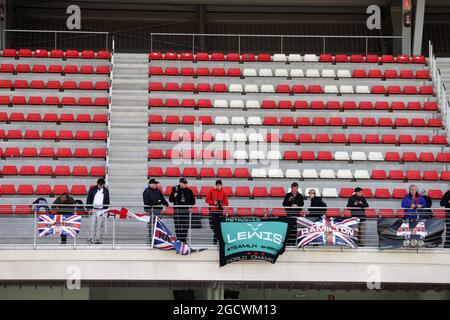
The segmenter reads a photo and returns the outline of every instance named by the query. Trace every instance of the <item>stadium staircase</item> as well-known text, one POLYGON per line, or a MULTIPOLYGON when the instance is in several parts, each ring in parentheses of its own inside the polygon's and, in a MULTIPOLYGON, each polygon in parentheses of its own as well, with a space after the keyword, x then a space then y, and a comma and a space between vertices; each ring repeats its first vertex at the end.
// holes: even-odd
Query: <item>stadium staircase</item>
POLYGON ((438 68, 439 68, 441 75, 441 79, 446 87, 446 88, 450 89, 450 58, 436 58, 438 68))
POLYGON ((148 96, 147 92, 148 84, 148 59, 146 54, 114 54, 111 112, 111 125, 110 130, 108 184, 111 191, 111 197, 114 203, 142 203, 142 190, 146 187, 147 159, 147 140, 148 96))

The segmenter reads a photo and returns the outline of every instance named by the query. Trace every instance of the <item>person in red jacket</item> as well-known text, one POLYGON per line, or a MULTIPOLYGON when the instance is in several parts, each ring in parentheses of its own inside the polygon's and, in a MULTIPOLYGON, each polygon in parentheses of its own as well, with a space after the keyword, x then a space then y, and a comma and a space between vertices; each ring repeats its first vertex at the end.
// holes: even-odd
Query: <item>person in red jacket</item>
POLYGON ((209 207, 210 219, 209 217, 210 227, 214 234, 213 242, 216 244, 218 239, 213 227, 213 216, 218 215, 220 216, 223 212, 223 208, 228 206, 228 195, 223 189, 221 180, 217 180, 215 184, 215 188, 210 190, 207 195, 205 202, 209 205, 209 207))

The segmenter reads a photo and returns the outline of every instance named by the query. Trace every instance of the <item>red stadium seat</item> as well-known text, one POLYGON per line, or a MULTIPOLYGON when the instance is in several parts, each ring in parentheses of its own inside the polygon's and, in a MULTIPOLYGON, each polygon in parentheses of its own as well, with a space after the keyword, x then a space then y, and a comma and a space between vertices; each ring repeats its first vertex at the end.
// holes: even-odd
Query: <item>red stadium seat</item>
POLYGON ((248 186, 239 186, 237 187, 236 188, 234 194, 237 197, 250 197, 252 195, 248 186))
POLYGON ((385 170, 372 170, 371 175, 371 179, 384 180, 386 180, 388 178, 386 173, 385 170))
POLYGON ((82 185, 72 185, 71 190, 71 194, 76 195, 86 195, 87 193, 87 191, 86 186, 82 185))
POLYGON ((217 171, 217 177, 222 178, 232 178, 233 174, 232 173, 231 168, 218 168, 217 171))
POLYGON ((256 187, 256 185, 253 189, 252 194, 253 197, 268 197, 269 195, 269 194, 266 187, 256 187))
POLYGON ((234 176, 236 178, 249 178, 250 176, 250 174, 248 168, 235 168, 233 177, 234 176))
POLYGON ((52 193, 51 186, 49 185, 37 185, 35 190, 35 194, 38 195, 50 195, 52 193))

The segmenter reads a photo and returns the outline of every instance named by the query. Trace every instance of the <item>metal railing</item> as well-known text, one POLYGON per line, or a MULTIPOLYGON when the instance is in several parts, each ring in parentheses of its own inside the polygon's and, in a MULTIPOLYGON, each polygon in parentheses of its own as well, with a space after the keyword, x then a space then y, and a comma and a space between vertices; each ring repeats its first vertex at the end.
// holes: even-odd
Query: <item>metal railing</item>
MULTIPOLYGON (((213 34, 191 33, 164 33, 157 32, 153 33, 150 33, 150 48, 153 52, 155 48, 154 44, 156 36, 176 36, 191 37, 191 49, 192 53, 196 53, 196 38, 211 37, 218 37, 235 38, 237 41, 237 48, 235 49, 240 55, 242 50, 242 39, 247 38, 267 38, 278 39, 279 43, 279 53, 285 53, 285 44, 286 39, 321 39, 322 43, 322 53, 327 53, 327 39, 360 39, 364 40, 365 53, 366 55, 370 53, 369 48, 369 40, 375 39, 380 40, 384 39, 401 40, 406 39, 410 40, 410 37, 400 36, 362 36, 354 35, 356 36, 336 35, 272 35, 250 34, 213 34)), ((411 54, 410 47, 408 54, 411 54)))
MULTIPOLYGON (((81 215, 81 224, 79 236, 75 238, 68 238, 66 244, 60 244, 60 237, 40 237, 37 230, 39 215, 47 212, 31 211, 31 205, 28 214, 23 214, 24 205, 11 205, 11 213, 5 208, 10 205, 2 204, 0 218, 0 249, 44 249, 52 247, 73 249, 80 248, 112 249, 119 248, 142 249, 152 249, 151 238, 155 217, 159 216, 174 235, 194 248, 207 247, 215 247, 214 234, 210 226, 210 208, 201 206, 187 207, 180 206, 164 208, 161 212, 140 206, 126 206, 127 211, 134 213, 142 218, 147 218, 150 223, 144 222, 127 215, 122 216, 118 214, 103 218, 104 227, 99 229, 101 243, 95 244, 89 243, 89 239, 93 237, 97 229, 92 211, 80 206, 58 205, 60 211, 53 211, 51 203, 46 209, 51 213, 75 213, 81 215), (22 206, 21 214, 16 211, 22 206)), ((394 216, 400 217, 405 214, 404 209, 392 208, 366 208, 365 215, 360 212, 353 212, 348 208, 331 207, 327 208, 303 208, 294 213, 283 207, 267 208, 243 207, 225 207, 222 214, 229 216, 286 216, 290 219, 295 219, 299 216, 312 217, 318 217, 324 214, 336 217, 347 217, 351 215, 361 218, 359 229, 358 247, 379 250, 379 239, 377 231, 377 218, 382 217, 394 216)), ((446 214, 445 209, 434 208, 429 211, 420 213, 419 218, 435 216, 439 219, 445 218, 446 214)), ((288 237, 287 246, 293 250, 296 246, 296 228, 293 228, 288 237)), ((332 247, 337 250, 353 250, 345 247, 332 247)), ((414 252, 429 249, 415 247, 414 252)), ((445 236, 444 232, 442 243, 439 248, 443 247, 445 236)), ((121 209, 115 205, 114 208, 121 209)))
MULTIPOLYGON (((7 35, 14 33, 21 33, 30 34, 34 33, 53 34, 53 40, 54 44, 53 49, 58 49, 58 41, 66 40, 64 41, 88 37, 94 35, 105 36, 105 50, 108 51, 109 49, 109 32, 91 31, 79 31, 57 30, 31 30, 9 29, 4 29, 1 34, 2 38, 1 40, 2 48, 3 49, 6 47, 7 35), (76 36, 68 39, 63 39, 57 37, 62 34, 68 34, 76 36)), ((49 41, 46 40, 44 41, 37 41, 45 43, 49 41)), ((30 43, 32 46, 35 42, 34 40, 34 43, 30 43)))

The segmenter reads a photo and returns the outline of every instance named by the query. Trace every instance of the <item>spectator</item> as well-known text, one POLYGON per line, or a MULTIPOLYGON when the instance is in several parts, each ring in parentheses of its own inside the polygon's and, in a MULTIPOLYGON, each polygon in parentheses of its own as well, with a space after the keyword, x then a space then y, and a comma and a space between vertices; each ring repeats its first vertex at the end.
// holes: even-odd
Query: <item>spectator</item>
POLYGON ((350 208, 352 215, 359 216, 364 216, 365 211, 364 209, 368 207, 369 207, 369 205, 363 194, 363 192, 362 188, 358 187, 356 187, 352 196, 348 199, 347 208, 350 208))
POLYGON ((173 187, 169 200, 175 205, 174 212, 175 232, 178 239, 179 240, 186 243, 189 225, 190 206, 195 205, 195 198, 193 194, 192 190, 187 187, 188 181, 184 177, 179 180, 179 184, 173 187))
POLYGON ((427 195, 427 191, 424 189, 423 188, 420 192, 420 194, 423 198, 425 201, 426 205, 420 211, 420 218, 424 219, 431 218, 432 216, 432 209, 431 211, 432 203, 432 199, 427 195))
POLYGON ((88 239, 88 243, 93 244, 101 244, 102 242, 101 238, 103 233, 106 220, 106 215, 98 215, 97 210, 107 209, 109 204, 110 204, 109 191, 105 186, 105 180, 101 177, 97 182, 96 186, 91 187, 89 190, 86 202, 86 208, 91 211, 90 232, 90 238, 88 239))
POLYGON ((213 223, 213 216, 220 216, 223 212, 223 208, 228 206, 228 195, 223 189, 221 180, 217 180, 215 184, 215 188, 209 191, 206 198, 205 202, 209 205, 209 219, 210 227, 214 234, 213 239, 213 243, 216 244, 218 240, 217 235, 214 230, 213 223))
POLYGON ((315 189, 312 189, 309 191, 310 207, 308 208, 308 212, 315 214, 324 214, 325 212, 325 210, 319 208, 327 207, 327 204, 323 201, 322 197, 316 195, 316 191, 315 189))
POLYGON ((450 188, 444 195, 440 202, 440 206, 445 207, 446 209, 446 216, 445 220, 446 228, 446 234, 445 239, 444 248, 450 248, 450 188))
MULTIPOLYGON (((304 201, 303 196, 298 190, 298 184, 299 183, 295 182, 291 184, 291 191, 286 194, 283 201, 282 206, 287 207, 286 211, 288 215, 296 215, 300 214, 304 205, 304 201)), ((289 230, 286 243, 289 245, 296 245, 296 224, 293 225, 293 230, 289 230)))
MULTIPOLYGON (((56 214, 62 214, 69 215, 74 214, 76 202, 75 201, 72 197, 70 197, 68 193, 63 193, 62 195, 55 200, 52 206, 52 210, 56 211, 56 214)), ((67 242, 67 236, 63 235, 61 235, 61 244, 66 244, 67 242)))
POLYGON ((159 181, 154 179, 150 179, 148 184, 148 188, 145 189, 143 193, 144 211, 150 215, 153 213, 148 224, 148 239, 150 244, 152 240, 153 233, 154 215, 159 216, 163 210, 163 206, 168 207, 169 204, 164 197, 163 193, 158 187, 159 181))
POLYGON ((401 205, 405 212, 405 218, 410 219, 417 219, 418 217, 417 213, 417 209, 426 208, 426 204, 425 200, 418 192, 418 187, 415 185, 411 185, 409 188, 409 192, 403 199, 401 205))

